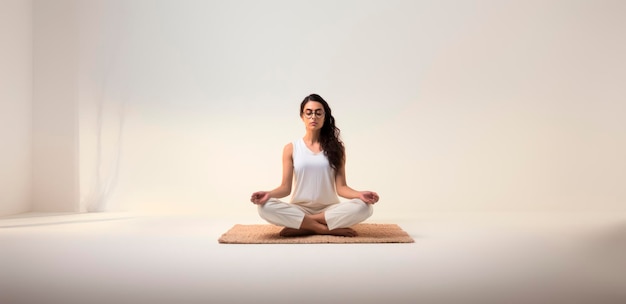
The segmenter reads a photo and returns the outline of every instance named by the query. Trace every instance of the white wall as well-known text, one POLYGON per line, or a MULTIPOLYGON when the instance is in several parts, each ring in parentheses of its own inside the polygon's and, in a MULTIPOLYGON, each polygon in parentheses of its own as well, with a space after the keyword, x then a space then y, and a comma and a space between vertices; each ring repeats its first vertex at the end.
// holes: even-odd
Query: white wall
MULTIPOLYGON (((60 75, 61 87, 69 90, 75 80, 79 111, 81 201, 85 204, 106 202, 106 208, 174 212, 182 211, 250 215, 256 211, 248 201, 251 191, 274 188, 280 180, 282 146, 304 133, 297 112, 300 100, 313 91, 329 100, 348 148, 348 181, 354 188, 377 190, 382 198, 375 216, 407 215, 427 211, 626 211, 626 125, 624 121, 626 84, 626 1, 175 1, 157 0, 153 1, 79 1, 67 9, 78 9, 78 21, 74 28, 63 14, 44 13, 53 26, 56 19, 63 50, 58 49, 70 65, 41 68, 46 73, 60 75), (77 71, 70 70, 77 57, 77 71)), ((66 110, 72 104, 58 104, 57 108, 66 110)))
POLYGON ((76 7, 80 1, 65 0, 45 1, 35 0, 33 6, 34 49, 33 54, 34 75, 33 92, 33 126, 32 130, 33 142, 33 203, 32 210, 39 212, 66 212, 79 211, 78 148, 77 89, 77 61, 78 51, 76 7))
POLYGON ((32 1, 14 0, 2 0, 0 4, 0 166, 0 216, 20 213, 30 210, 31 204, 31 183, 32 178, 31 153, 31 126, 32 74, 32 1))

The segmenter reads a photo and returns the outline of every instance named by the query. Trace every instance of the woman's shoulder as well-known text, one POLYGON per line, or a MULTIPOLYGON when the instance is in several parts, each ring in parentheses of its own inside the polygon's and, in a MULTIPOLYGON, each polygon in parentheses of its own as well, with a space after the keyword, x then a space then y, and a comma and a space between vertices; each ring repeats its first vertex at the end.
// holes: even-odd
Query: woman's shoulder
POLYGON ((293 151, 294 147, 297 148, 302 145, 300 144, 304 142, 303 141, 302 138, 298 138, 286 144, 285 147, 286 149, 289 146, 293 151))
POLYGON ((289 152, 287 153, 292 153, 294 148, 294 143, 292 142, 287 143, 284 147, 283 150, 285 153, 289 152))
POLYGON ((283 149, 283 159, 292 159, 293 155, 293 144, 291 143, 289 143, 285 145, 283 149))

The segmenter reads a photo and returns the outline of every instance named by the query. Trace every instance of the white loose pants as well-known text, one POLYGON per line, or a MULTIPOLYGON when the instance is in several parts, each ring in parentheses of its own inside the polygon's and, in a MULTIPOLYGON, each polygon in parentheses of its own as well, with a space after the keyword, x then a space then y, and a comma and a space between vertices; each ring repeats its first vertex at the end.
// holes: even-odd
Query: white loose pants
POLYGON ((284 202, 277 199, 271 199, 263 205, 258 206, 259 215, 268 222, 275 225, 297 229, 299 229, 305 214, 313 214, 325 212, 325 217, 327 224, 329 230, 350 227, 365 220, 371 216, 373 212, 373 207, 359 199, 355 199, 334 204, 319 210, 316 210, 298 205, 284 202))

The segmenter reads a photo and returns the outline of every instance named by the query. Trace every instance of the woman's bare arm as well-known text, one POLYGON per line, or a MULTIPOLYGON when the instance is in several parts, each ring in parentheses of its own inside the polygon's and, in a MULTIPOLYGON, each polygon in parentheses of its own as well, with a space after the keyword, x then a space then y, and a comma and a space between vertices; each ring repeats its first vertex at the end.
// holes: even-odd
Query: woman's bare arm
POLYGON ((267 202, 270 198, 280 198, 288 196, 291 192, 293 176, 293 145, 294 144, 290 143, 284 146, 282 158, 283 167, 282 180, 280 185, 276 188, 270 191, 258 191, 252 194, 251 201, 256 204, 263 204, 267 202))
POLYGON ((347 185, 345 169, 345 157, 343 163, 340 169, 336 171, 335 182, 337 194, 342 197, 349 199, 360 199, 366 203, 371 204, 378 202, 379 198, 378 193, 371 191, 358 191, 352 188, 347 185))

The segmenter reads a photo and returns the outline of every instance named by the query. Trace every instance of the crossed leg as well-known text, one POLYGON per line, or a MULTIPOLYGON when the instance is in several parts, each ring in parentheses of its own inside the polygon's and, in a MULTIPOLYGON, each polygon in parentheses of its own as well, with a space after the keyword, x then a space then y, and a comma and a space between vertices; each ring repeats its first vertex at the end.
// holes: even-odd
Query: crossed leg
POLYGON ((286 227, 280 231, 280 235, 284 237, 302 236, 318 234, 323 235, 331 235, 349 237, 354 237, 358 235, 355 230, 351 228, 337 228, 330 230, 327 225, 324 212, 310 215, 306 214, 304 217, 301 225, 298 229, 286 227))
POLYGON ((306 212, 300 207, 290 203, 286 203, 276 199, 271 199, 266 204, 258 206, 259 215, 268 222, 276 225, 286 227, 280 231, 280 236, 299 236, 316 234, 352 237, 357 236, 356 231, 350 227, 367 219, 372 213, 372 207, 360 200, 356 199, 340 203, 332 206, 319 213, 310 213, 306 212), (330 224, 326 221, 327 217, 330 224))

